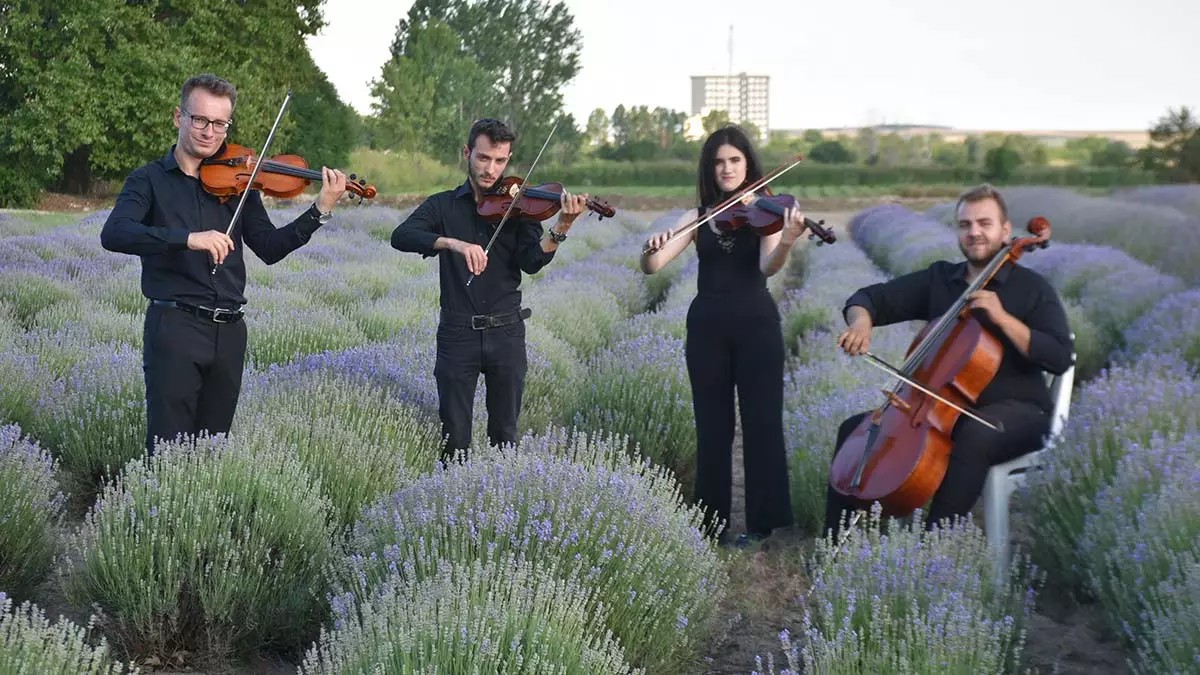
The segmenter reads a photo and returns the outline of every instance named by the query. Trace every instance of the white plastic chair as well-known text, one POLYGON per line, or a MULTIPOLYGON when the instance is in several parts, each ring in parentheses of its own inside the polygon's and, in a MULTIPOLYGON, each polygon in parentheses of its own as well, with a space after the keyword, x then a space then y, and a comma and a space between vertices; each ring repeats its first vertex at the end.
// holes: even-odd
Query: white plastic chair
POLYGON ((993 554, 997 577, 1003 578, 1010 562, 1009 515, 1010 498, 1014 491, 1025 484, 1027 472, 1041 467, 1045 450, 1057 441, 1068 418, 1073 388, 1076 356, 1073 352, 1071 366, 1060 376, 1047 375, 1053 407, 1050 431, 1043 449, 1026 454, 1008 462, 993 466, 989 471, 983 492, 985 531, 993 554))

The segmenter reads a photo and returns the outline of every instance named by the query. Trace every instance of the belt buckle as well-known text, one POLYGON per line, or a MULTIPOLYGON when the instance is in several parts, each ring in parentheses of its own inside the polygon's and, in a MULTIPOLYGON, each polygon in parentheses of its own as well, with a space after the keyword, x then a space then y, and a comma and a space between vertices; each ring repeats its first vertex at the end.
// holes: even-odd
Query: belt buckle
POLYGON ((211 308, 201 307, 202 310, 211 312, 211 320, 216 323, 226 324, 227 323, 231 323, 236 319, 222 319, 221 316, 225 314, 231 315, 235 315, 239 312, 232 310, 221 308, 209 309, 211 308))
POLYGON ((471 326, 473 330, 482 330, 491 327, 491 317, 484 315, 473 315, 471 318, 471 326), (480 325, 480 320, 482 320, 483 325, 480 325))

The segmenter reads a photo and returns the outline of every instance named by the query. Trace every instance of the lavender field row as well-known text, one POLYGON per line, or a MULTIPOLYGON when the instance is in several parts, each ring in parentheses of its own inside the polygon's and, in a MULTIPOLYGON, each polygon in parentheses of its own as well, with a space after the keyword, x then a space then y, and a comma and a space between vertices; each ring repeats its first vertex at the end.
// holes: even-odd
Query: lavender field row
MULTIPOLYGON (((525 284, 530 365, 518 448, 485 449, 483 382, 476 397, 476 450, 466 464, 437 467, 436 387, 432 380, 437 304, 436 262, 392 251, 386 239, 405 212, 372 207, 348 211, 289 258, 269 268, 248 257, 250 356, 242 401, 231 437, 171 445, 142 462, 141 298, 135 261, 99 249, 100 212, 60 229, 4 221, 0 247, 0 424, 0 484, 0 541, 0 604, 0 660, 101 673, 117 659, 190 653, 220 659, 273 651, 308 673, 360 672, 379 662, 394 670, 441 664, 492 672, 703 673, 737 557, 700 535, 699 512, 688 498, 695 469, 695 428, 683 351, 687 309, 697 287, 692 252, 650 278, 635 269, 642 241, 677 215, 581 222, 552 264, 525 284), (60 597, 74 623, 47 625, 28 602, 60 597)), ((1156 358, 1154 309, 1187 307, 1185 282, 1105 248, 1110 276, 1069 272, 1065 257, 1043 269, 1068 301, 1083 360, 1088 339, 1094 366, 1078 392, 1067 434, 1044 472, 1019 499, 1022 520, 1037 523, 1028 546, 1052 579, 1099 599, 1145 672, 1181 670, 1200 639, 1188 626, 1197 612, 1195 450, 1196 375, 1180 355, 1156 358), (1148 548, 1131 537, 1140 528, 1162 535, 1148 548)), ((798 556, 811 572, 802 626, 780 626, 778 650, 749 668, 850 674, 945 663, 968 672, 1002 672, 1020 667, 1026 621, 1035 607, 1041 573, 1019 561, 1003 586, 992 586, 983 534, 969 522, 931 538, 897 525, 883 538, 876 523, 851 536, 836 558, 828 541, 798 556)), ((784 414, 793 503, 800 532, 819 531, 833 438, 842 418, 877 406, 886 378, 834 349, 842 302, 857 287, 915 268, 950 230, 932 219, 904 220, 903 229, 869 209, 837 244, 796 253, 791 268, 771 279, 789 345, 784 414)), ((872 350, 899 361, 915 326, 878 329, 872 350)))

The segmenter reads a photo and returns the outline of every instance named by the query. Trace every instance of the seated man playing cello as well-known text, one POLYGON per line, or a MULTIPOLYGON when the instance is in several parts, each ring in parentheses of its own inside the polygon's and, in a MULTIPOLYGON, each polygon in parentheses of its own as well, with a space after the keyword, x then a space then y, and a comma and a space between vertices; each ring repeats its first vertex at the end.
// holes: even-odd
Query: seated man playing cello
MULTIPOLYGON (((961 194, 955 208, 958 243, 965 262, 937 261, 927 268, 857 290, 847 301, 843 313, 848 326, 836 342, 850 356, 869 354, 872 328, 912 320, 935 321, 962 298, 968 311, 1002 348, 1002 358, 993 378, 982 389, 970 409, 992 427, 968 415, 960 415, 950 432, 950 452, 945 472, 932 497, 926 529, 953 517, 967 515, 979 497, 991 466, 1039 449, 1050 429, 1052 404, 1043 371, 1061 375, 1071 366, 1073 345, 1064 309, 1053 287, 1039 274, 1015 263, 1015 257, 1001 265, 984 287, 962 297, 1009 242, 1012 230, 1003 196, 991 186, 983 185, 961 194)), ((870 506, 836 481, 834 475, 850 465, 835 455, 827 496, 825 530, 836 536, 852 510, 870 506)), ((841 450, 853 434, 860 449, 870 421, 866 412, 845 420, 839 430, 836 447, 841 450)), ((847 461, 863 467, 861 450, 849 448, 847 461)), ((871 438, 873 449, 897 439, 871 438)))

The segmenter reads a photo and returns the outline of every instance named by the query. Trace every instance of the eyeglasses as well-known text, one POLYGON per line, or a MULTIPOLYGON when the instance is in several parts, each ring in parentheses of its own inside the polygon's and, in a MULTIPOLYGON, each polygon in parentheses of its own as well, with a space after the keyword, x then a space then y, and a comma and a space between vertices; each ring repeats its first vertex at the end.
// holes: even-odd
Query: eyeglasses
POLYGON ((222 134, 226 133, 232 123, 231 121, 211 120, 205 117, 194 115, 187 111, 182 111, 182 114, 190 118, 192 128, 198 130, 204 130, 211 124, 215 133, 222 134))

